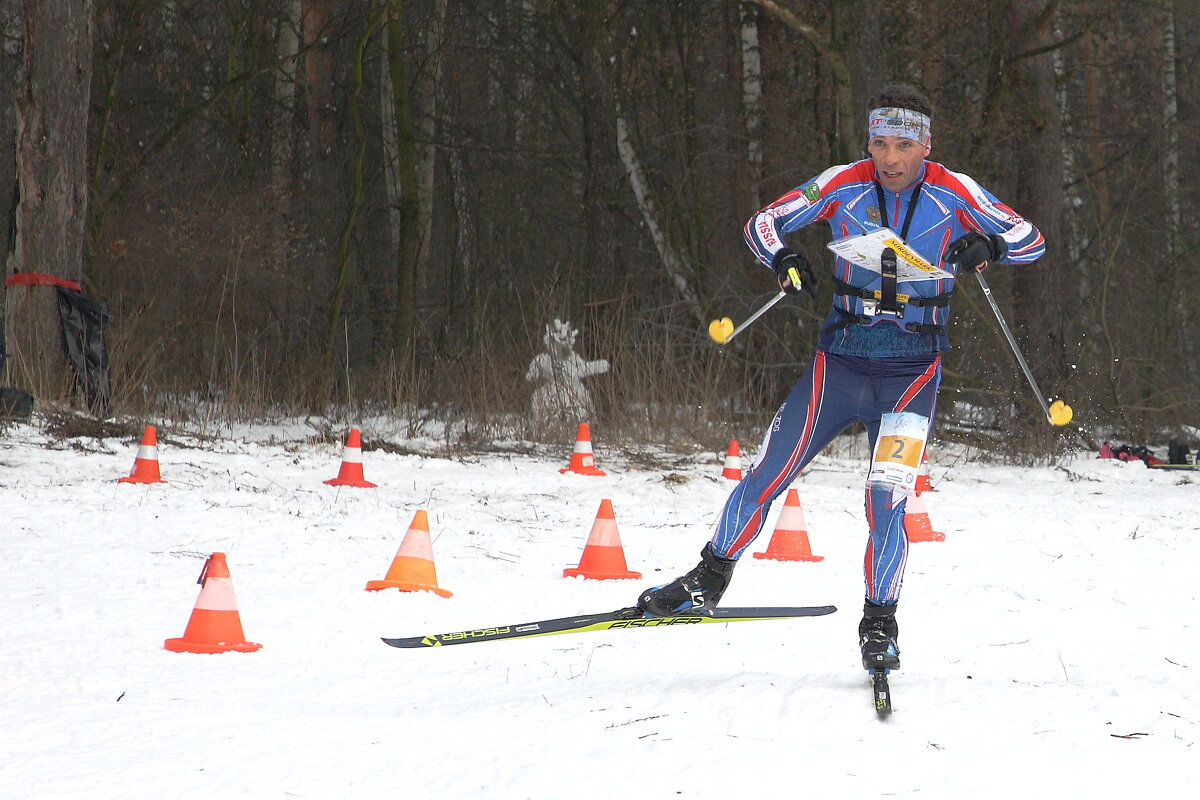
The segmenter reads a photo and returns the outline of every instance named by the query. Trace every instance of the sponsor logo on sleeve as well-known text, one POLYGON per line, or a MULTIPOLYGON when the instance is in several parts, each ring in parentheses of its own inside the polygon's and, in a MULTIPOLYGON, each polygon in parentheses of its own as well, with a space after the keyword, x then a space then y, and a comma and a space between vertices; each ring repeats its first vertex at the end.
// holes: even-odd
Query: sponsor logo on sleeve
POLYGON ((760 219, 757 226, 759 235, 766 246, 773 247, 777 245, 778 241, 775 235, 772 224, 766 219, 760 219))

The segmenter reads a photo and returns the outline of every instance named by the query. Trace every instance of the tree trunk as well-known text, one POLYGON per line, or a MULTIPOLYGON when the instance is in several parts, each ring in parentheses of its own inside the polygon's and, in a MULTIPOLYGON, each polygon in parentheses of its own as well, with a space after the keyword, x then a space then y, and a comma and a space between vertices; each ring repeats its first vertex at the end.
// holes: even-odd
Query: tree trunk
POLYGON ((337 146, 336 105, 334 101, 334 41, 340 31, 335 30, 331 0, 301 0, 301 31, 305 54, 301 63, 308 137, 304 140, 303 165, 297 190, 292 193, 297 227, 302 234, 295 251, 299 255, 289 278, 304 295, 304 327, 311 334, 318 357, 318 368, 324 371, 305 384, 313 390, 309 400, 313 409, 321 408, 330 398, 325 393, 333 384, 332 366, 321 359, 326 329, 315 318, 332 293, 335 280, 336 253, 331 243, 336 241, 335 221, 345 217, 340 205, 343 194, 343 178, 337 146))
MULTIPOLYGON (((513 111, 513 141, 517 144, 523 144, 527 139, 528 113, 534 86, 534 79, 532 73, 520 65, 516 83, 516 102, 513 111)), ((531 23, 538 11, 534 0, 521 0, 516 22, 521 40, 521 49, 523 53, 535 53, 539 46, 534 37, 534 29, 531 23)))
MULTIPOLYGON (((277 50, 279 66, 274 75, 274 91, 275 106, 271 120, 271 189, 282 207, 282 198, 286 196, 294 146, 294 130, 293 117, 295 110, 297 63, 299 56, 299 41, 298 31, 301 17, 300 0, 287 0, 283 5, 283 17, 278 21, 277 50)), ((284 239, 280 236, 281 246, 284 239)))
MULTIPOLYGON (((865 124, 861 127, 855 125, 856 113, 850 69, 832 39, 822 31, 803 21, 792 11, 773 0, 754 0, 761 6, 786 25, 802 35, 829 63, 834 84, 836 127, 835 141, 831 142, 831 154, 836 163, 847 163, 855 158, 855 153, 860 153, 865 139, 865 124)), ((865 117, 865 109, 859 112, 865 117)))
MULTIPOLYGON (((477 332, 487 330, 485 321, 477 318, 476 312, 479 307, 479 295, 484 287, 477 285, 475 266, 476 231, 475 224, 476 211, 471 197, 479 192, 471 180, 472 172, 465 163, 468 151, 450 140, 447 149, 447 157, 450 188, 456 235, 454 251, 454 269, 450 284, 453 288, 448 303, 450 325, 463 330, 463 343, 477 342, 477 332)), ((447 106, 445 117, 449 127, 454 128, 454 111, 447 106)))
MULTIPOLYGON (((1058 384, 1069 375, 1066 353, 1066 322, 1074 315, 1071 264, 1065 257, 1060 236, 1063 204, 1062 124, 1057 100, 1053 53, 1048 51, 1023 59, 1012 67, 1014 79, 1020 82, 1032 144, 1018 163, 1017 195, 1013 202, 1019 212, 1037 225, 1047 242, 1047 255, 1033 268, 1015 268, 1013 278, 1014 319, 1032 369, 1050 388, 1058 384)), ((1032 51, 1051 45, 1054 27, 1053 2, 1049 6, 1040 0, 1015 0, 1012 6, 1013 43, 1022 52, 1032 51)))
POLYGON ((304 0, 302 12, 303 37, 306 50, 304 72, 308 122, 310 140, 318 156, 327 156, 335 141, 336 111, 333 98, 333 54, 329 38, 332 13, 329 0, 304 0))
POLYGON ((334 271, 335 281, 328 305, 325 338, 322 350, 327 376, 331 379, 332 352, 338 331, 346 288, 352 264, 354 235, 364 195, 364 173, 366 146, 366 134, 362 118, 360 98, 365 82, 364 67, 365 54, 376 29, 383 23, 383 11, 377 7, 374 0, 370 0, 366 23, 355 44, 353 51, 353 66, 348 106, 351 117, 355 144, 354 156, 351 165, 351 189, 349 203, 339 235, 334 271))
POLYGON ((390 0, 387 23, 387 57, 390 94, 387 98, 394 121, 393 151, 395 155, 394 169, 388 173, 394 178, 389 184, 389 209, 392 209, 394 229, 396 233, 396 298, 393 345, 397 358, 403 362, 412 353, 416 342, 416 274, 421 241, 418 226, 419 213, 417 171, 418 157, 410 107, 404 43, 404 0, 390 0))
MULTIPOLYGON (((15 169, 16 129, 16 111, 12 92, 0 93, 0 265, 5 265, 4 274, 9 271, 8 265, 15 246, 15 232, 12 225, 17 201, 17 181, 15 169)), ((5 48, 0 50, 0 85, 17 85, 20 62, 5 48)), ((6 350, 4 346, 5 316, 4 301, 6 294, 4 284, 0 282, 0 385, 7 384, 4 366, 6 350)), ((0 18, 0 24, 7 23, 8 19, 0 18)))
POLYGON ((616 120, 617 147, 626 175, 650 237, 657 250, 673 286, 687 307, 700 322, 704 322, 703 308, 691 285, 689 268, 681 254, 670 241, 659 218, 658 206, 639 156, 630 136, 624 110, 618 101, 614 99, 614 113, 616 120))
MULTIPOLYGON (((1175 263, 1179 255, 1179 240, 1182 224, 1179 165, 1178 110, 1174 0, 1164 0, 1163 39, 1163 68, 1162 81, 1163 93, 1162 126, 1164 135, 1162 169, 1163 184, 1167 213, 1166 249, 1171 272, 1175 272, 1175 263)), ((1181 303, 1185 293, 1177 293, 1181 303)))
MULTIPOLYGON (((15 216, 15 236, 8 266, 10 272, 40 272, 76 282, 82 278, 88 191, 87 169, 88 115, 92 69, 92 0, 55 3, 21 0, 23 56, 16 83, 16 177, 19 195, 15 216)), ((59 324, 55 291, 43 286, 13 286, 6 298, 11 380, 45 399, 64 399, 70 378, 59 324)))
MULTIPOLYGON (((845 63, 848 74, 850 93, 849 111, 839 109, 839 115, 849 113, 851 117, 844 122, 839 120, 838 128, 844 140, 840 149, 842 163, 863 157, 867 135, 867 102, 882 86, 886 78, 893 80, 882 68, 885 58, 885 43, 881 35, 881 23, 877 0, 833 0, 831 7, 833 23, 833 43, 838 59, 845 63)), ((895 58, 898 54, 891 52, 890 57, 895 58)))
POLYGON ((416 194, 418 206, 417 225, 417 277, 430 276, 433 229, 434 194, 438 149, 435 141, 438 131, 442 74, 441 54, 444 24, 447 8, 447 0, 435 0, 428 24, 424 46, 425 63, 415 82, 414 100, 417 105, 417 113, 413 116, 417 152, 416 181, 416 194))
MULTIPOLYGON (((285 329, 284 336, 292 336, 301 329, 300 311, 303 307, 302 295, 290 267, 292 251, 291 197, 294 188, 292 184, 297 127, 295 123, 298 65, 300 44, 301 0, 286 0, 282 6, 282 16, 278 23, 276 46, 279 68, 275 71, 273 93, 275 102, 271 118, 270 141, 270 193, 273 201, 270 257, 273 261, 269 266, 275 273, 281 299, 280 315, 285 329)), ((286 348, 284 358, 294 367, 298 348, 286 348)))
POLYGON ((612 4, 608 12, 595 22, 602 27, 596 39, 598 62, 608 85, 608 97, 615 121, 617 150, 644 225, 672 284, 689 313, 701 324, 705 324, 705 311, 693 285, 694 270, 683 254, 672 241, 660 212, 653 188, 631 133, 629 121, 623 101, 619 66, 616 62, 616 46, 610 28, 612 4))
MULTIPOLYGON (((1084 118, 1087 129, 1094 132, 1099 130, 1104 111, 1100 85, 1103 79, 1099 75, 1100 69, 1098 65, 1092 29, 1089 25, 1083 32, 1081 68, 1083 72, 1086 112, 1084 118)), ((1109 181, 1103 137, 1094 133, 1089 137, 1091 153, 1089 166, 1092 173, 1091 186, 1096 206, 1096 223, 1101 230, 1107 225, 1111 215, 1109 181)))
POLYGON ((761 208, 763 204, 760 193, 763 177, 762 110, 762 80, 761 51, 758 22, 758 9, 755 3, 744 0, 739 2, 740 20, 740 49, 742 73, 742 110, 747 142, 746 152, 751 198, 750 208, 761 208))
MULTIPOLYGON (((1085 239, 1080 217, 1084 201, 1081 195, 1082 185, 1079 174, 1079 160, 1076 150, 1076 124, 1069 98, 1066 60, 1061 49, 1056 49, 1053 54, 1053 69, 1057 86, 1057 103, 1062 130, 1061 141, 1064 184, 1064 204, 1063 217, 1064 245, 1068 263, 1074 265, 1080 262, 1085 239)), ((1081 276, 1081 296, 1089 296, 1091 292, 1086 271, 1081 276)), ((1061 39, 1061 31, 1055 29, 1056 36, 1061 39)))

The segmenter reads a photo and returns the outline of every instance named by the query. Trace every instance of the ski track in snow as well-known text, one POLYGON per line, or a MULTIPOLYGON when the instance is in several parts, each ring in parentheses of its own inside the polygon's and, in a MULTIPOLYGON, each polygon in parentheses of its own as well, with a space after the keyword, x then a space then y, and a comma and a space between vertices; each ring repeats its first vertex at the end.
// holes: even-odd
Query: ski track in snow
MULTIPOLYGON (((121 485, 137 446, 117 440, 52 443, 33 426, 11 425, 0 439, 0 501, 5 509, 0 567, 0 798, 361 797, 645 798, 797 795, 825 798, 1094 797, 1191 796, 1200 773, 1200 638, 1195 629, 1197 587, 1189 568, 1200 560, 1199 477, 1080 456, 1057 468, 930 464, 935 491, 923 497, 944 542, 913 543, 899 613, 903 669, 892 676, 895 715, 878 722, 854 640, 862 599, 864 458, 819 457, 796 483, 817 564, 742 559, 725 605, 838 605, 836 615, 795 620, 577 634, 425 650, 390 649, 378 637, 419 635, 631 606, 643 586, 664 582, 694 565, 731 484, 721 477, 721 457, 679 457, 667 472, 625 466, 594 443, 603 478, 558 474, 568 459, 492 454, 446 458, 366 452, 363 471, 379 489, 331 488, 342 448, 306 443, 278 444, 281 431, 266 428, 216 442, 159 437, 163 485, 121 485), (181 636, 197 597, 199 569, 214 550, 227 553, 246 639, 264 645, 256 654, 198 655, 167 652, 163 640, 181 636), (383 577, 416 509, 428 510, 439 584, 455 595, 363 591, 366 581, 383 577), (644 573, 641 581, 563 579, 562 569, 577 565, 600 502, 611 498, 629 568, 644 573)), ((781 506, 778 502, 751 553, 765 549, 781 506)))

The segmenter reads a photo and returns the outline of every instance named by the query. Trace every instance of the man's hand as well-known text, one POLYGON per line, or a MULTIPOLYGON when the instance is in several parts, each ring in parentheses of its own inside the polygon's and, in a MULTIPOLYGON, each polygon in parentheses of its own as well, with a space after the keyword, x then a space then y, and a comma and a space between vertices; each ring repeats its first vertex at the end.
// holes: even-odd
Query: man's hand
POLYGON ((791 295, 798 295, 802 291, 815 299, 816 278, 811 265, 803 256, 788 248, 783 248, 775 254, 772 264, 775 273, 781 290, 791 295))
POLYGON ((945 261, 956 265, 982 271, 988 264, 1003 257, 1007 251, 1007 247, 1001 236, 994 234, 984 234, 974 231, 969 231, 948 246, 945 256, 945 261))

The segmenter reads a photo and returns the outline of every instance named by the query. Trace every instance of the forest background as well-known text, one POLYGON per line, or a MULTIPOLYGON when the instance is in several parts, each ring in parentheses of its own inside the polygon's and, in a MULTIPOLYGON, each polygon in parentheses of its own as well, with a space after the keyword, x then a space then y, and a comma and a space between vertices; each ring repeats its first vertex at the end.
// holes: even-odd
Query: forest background
MULTIPOLYGON (((1046 453, 1111 435, 1149 442, 1194 435, 1199 424, 1197 198, 1200 140, 1197 57, 1198 0, 886 0, 626 0, 0 0, 1 68, 14 90, 0 93, 0 232, 7 274, 38 272, 73 280, 108 307, 113 418, 393 413, 411 421, 456 421, 463 440, 561 435, 529 417, 525 370, 552 318, 569 319, 581 329, 578 350, 613 366, 588 382, 609 440, 722 442, 731 432, 756 436, 811 354, 831 290, 826 272, 815 302, 788 299, 723 349, 706 336, 711 318, 743 319, 778 290, 744 246, 741 227, 755 210, 829 166, 864 157, 866 102, 884 82, 908 82, 926 91, 935 106, 933 159, 972 176, 1044 231, 1048 252, 1033 268, 988 270, 989 280, 1043 391, 1074 406, 1075 424, 1050 430, 975 281, 959 285, 937 434, 983 441, 995 452, 1046 453)), ((16 285, 5 292, 8 365, 0 383, 32 391, 43 405, 76 406, 50 288, 16 285)), ((791 241, 821 267, 829 267, 828 230, 813 225, 791 241)))

